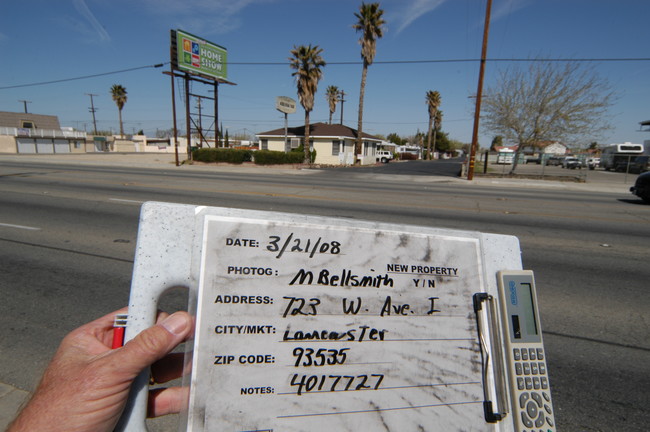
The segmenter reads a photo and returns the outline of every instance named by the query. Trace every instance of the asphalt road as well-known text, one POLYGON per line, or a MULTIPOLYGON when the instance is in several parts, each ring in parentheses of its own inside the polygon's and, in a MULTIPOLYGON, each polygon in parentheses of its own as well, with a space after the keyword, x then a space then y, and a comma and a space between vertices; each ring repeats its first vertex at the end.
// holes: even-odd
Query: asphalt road
MULTIPOLYGON (((0 161, 0 351, 0 381, 28 391, 33 389, 43 369, 63 335, 80 324, 127 304, 140 202, 149 200, 303 213, 517 235, 521 243, 524 268, 535 270, 558 430, 565 431, 647 431, 650 420, 647 391, 650 385, 650 302, 647 292, 650 275, 650 207, 628 194, 503 186, 473 185, 450 178, 415 175, 385 175, 385 171, 359 173, 353 170, 335 170, 280 172, 150 169, 0 161)), ((184 297, 179 294, 165 300, 167 309, 183 308, 184 297)))

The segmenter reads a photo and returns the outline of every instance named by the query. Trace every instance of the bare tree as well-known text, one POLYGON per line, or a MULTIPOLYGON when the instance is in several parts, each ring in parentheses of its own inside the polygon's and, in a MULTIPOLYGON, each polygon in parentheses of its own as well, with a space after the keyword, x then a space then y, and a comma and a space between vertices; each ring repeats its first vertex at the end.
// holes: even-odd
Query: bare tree
POLYGON ((607 80, 600 77, 591 68, 569 61, 565 63, 532 61, 527 68, 510 68, 501 73, 495 85, 487 89, 482 110, 482 127, 487 131, 502 135, 505 139, 519 144, 510 174, 515 172, 519 156, 525 147, 537 147, 541 141, 551 140, 568 142, 588 137, 592 139, 611 127, 608 121, 607 112, 614 100, 615 96, 607 80))

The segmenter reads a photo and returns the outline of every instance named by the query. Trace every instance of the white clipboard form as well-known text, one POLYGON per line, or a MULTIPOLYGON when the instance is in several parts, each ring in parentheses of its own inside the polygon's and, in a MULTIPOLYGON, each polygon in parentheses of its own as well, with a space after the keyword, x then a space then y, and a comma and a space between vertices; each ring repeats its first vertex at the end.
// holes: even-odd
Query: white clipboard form
MULTIPOLYGON (((158 299, 169 288, 180 286, 190 288, 190 312, 196 316, 196 331, 192 348, 186 357, 192 372, 185 381, 191 387, 188 408, 181 426, 182 431, 287 431, 525 431, 528 419, 541 425, 535 430, 554 431, 549 390, 533 389, 532 375, 526 398, 509 385, 517 380, 509 368, 508 353, 518 345, 506 344, 508 320, 506 308, 499 306, 499 286, 510 283, 496 280, 498 271, 521 269, 520 249, 516 237, 481 233, 281 213, 146 202, 141 214, 126 335, 127 341, 152 324, 156 314, 158 299)), ((135 382, 132 395, 118 430, 145 431, 148 371, 135 382)), ((543 348, 537 313, 533 318, 543 348)))

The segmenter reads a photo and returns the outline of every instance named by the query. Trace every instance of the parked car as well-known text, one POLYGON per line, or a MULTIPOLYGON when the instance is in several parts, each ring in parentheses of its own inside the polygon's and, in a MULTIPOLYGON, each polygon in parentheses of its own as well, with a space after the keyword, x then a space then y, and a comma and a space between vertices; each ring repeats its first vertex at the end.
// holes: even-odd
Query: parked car
POLYGON ((379 150, 375 152, 376 157, 376 161, 380 161, 383 163, 387 163, 394 158, 394 156, 392 152, 384 150, 379 150))
POLYGON ((642 173, 650 170, 650 156, 645 155, 641 156, 638 156, 631 161, 628 169, 630 173, 642 173))
POLYGON ((564 168, 571 169, 582 168, 582 162, 581 160, 575 157, 570 156, 563 158, 561 165, 564 168))
POLYGON ((564 157, 558 156, 552 156, 547 159, 546 164, 548 166, 558 166, 562 164, 562 159, 563 161, 564 157))
POLYGON ((587 165, 590 170, 594 170, 596 168, 600 165, 600 158, 594 157, 587 159, 587 165))
POLYGON ((527 156, 525 160, 525 164, 532 163, 541 164, 542 157, 540 156, 527 156))
POLYGON ((630 192, 644 200, 645 202, 650 204, 650 172, 647 172, 640 174, 636 180, 635 185, 630 188, 630 192))

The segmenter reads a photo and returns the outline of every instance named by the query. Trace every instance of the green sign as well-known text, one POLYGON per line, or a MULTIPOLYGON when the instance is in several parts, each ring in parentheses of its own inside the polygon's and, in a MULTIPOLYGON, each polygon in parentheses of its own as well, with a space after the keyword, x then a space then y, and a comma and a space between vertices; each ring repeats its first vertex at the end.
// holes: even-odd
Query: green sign
POLYGON ((227 49, 180 30, 175 31, 176 58, 172 60, 177 68, 192 73, 227 80, 227 49))

